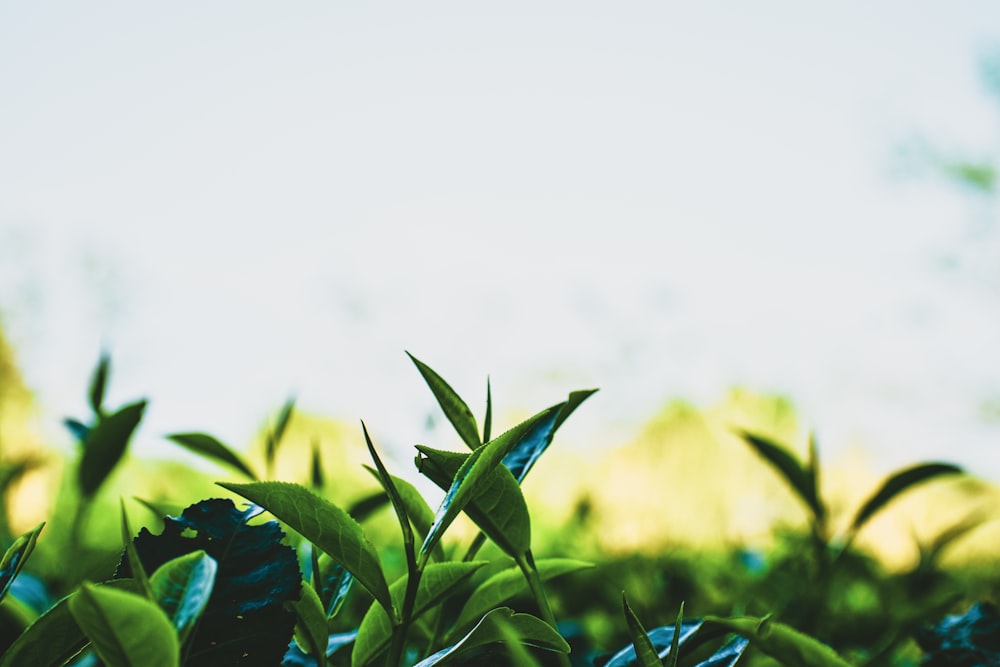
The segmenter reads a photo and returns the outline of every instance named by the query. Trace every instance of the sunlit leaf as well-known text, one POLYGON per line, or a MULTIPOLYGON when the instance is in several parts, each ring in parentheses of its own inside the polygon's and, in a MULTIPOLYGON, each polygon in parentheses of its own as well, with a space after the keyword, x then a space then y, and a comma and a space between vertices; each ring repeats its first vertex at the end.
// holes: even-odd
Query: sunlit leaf
POLYGON ((6 551, 0 563, 0 601, 4 598, 9 590, 14 579, 20 572, 35 546, 38 536, 46 523, 42 522, 35 528, 17 538, 6 551))
MULTIPOLYGON (((486 564, 482 562, 451 562, 449 563, 431 563, 425 567, 419 583, 415 600, 412 618, 416 619, 423 613, 457 590, 460 585, 477 570, 486 564)), ((379 607, 372 605, 363 618, 359 628, 359 634, 352 653, 351 663, 353 667, 362 667, 388 648, 393 629, 390 620, 379 607)), ((402 607, 408 576, 404 575, 389 586, 393 602, 398 607, 402 607)))
POLYGON ((567 401, 556 406, 557 411, 547 419, 538 422, 503 459, 503 463, 511 472, 520 484, 538 459, 550 445, 557 430, 582 402, 595 393, 597 389, 573 391, 567 401))
POLYGON ((130 527, 124 500, 120 500, 121 508, 121 530, 124 547, 124 555, 128 562, 131 570, 131 575, 138 585, 140 593, 152 601, 156 601, 156 596, 151 586, 147 573, 135 548, 133 541, 134 536, 130 527))
POLYGON ((815 517, 819 519, 824 518, 826 510, 818 495, 815 475, 804 467, 786 448, 764 437, 743 431, 737 433, 779 473, 815 517))
MULTIPOLYGON (((464 654, 487 645, 508 641, 511 636, 511 629, 521 643, 559 653, 570 653, 570 647, 563 637, 544 621, 529 614, 516 613, 509 608, 501 607, 488 612, 471 631, 456 644, 440 651, 418 663, 415 667, 439 667, 456 666, 464 654)), ((481 664, 490 664, 480 658, 476 660, 481 664)))
POLYGON ((431 368, 407 352, 407 354, 416 366, 434 395, 447 418, 463 441, 469 448, 474 450, 481 445, 478 428, 474 415, 468 406, 450 386, 431 368))
POLYGON ((106 664, 116 667, 176 667, 179 663, 179 646, 176 634, 166 615, 159 606, 139 595, 85 583, 69 600, 69 610, 79 626, 90 640, 95 651, 106 664))
POLYGON ((851 667, 849 663, 839 656, 829 646, 810 636, 802 633, 790 627, 767 618, 746 617, 729 619, 714 617, 706 617, 702 620, 706 626, 718 626, 730 632, 735 632, 750 640, 754 646, 784 664, 800 667, 851 667))
POLYGON ((167 435, 166 438, 190 451, 228 466, 255 480, 259 479, 243 459, 219 440, 208 434, 193 433, 179 433, 167 435))
MULTIPOLYGON (((649 637, 638 618, 628 604, 623 590, 622 597, 622 605, 627 624, 629 635, 632 641, 639 667, 664 667, 649 637)), ((678 641, 679 630, 678 626, 672 639, 672 645, 678 641)))
MULTIPOLYGON (((63 598, 42 615, 14 640, 13 644, 0 656, 0 667, 61 667, 81 651, 89 641, 74 619, 69 607, 69 598, 63 598)), ((135 581, 131 579, 121 579, 101 583, 99 586, 126 591, 138 592, 135 581)))
POLYGON ((301 597, 293 606, 297 618, 294 635, 296 641, 300 646, 309 648, 306 653, 321 661, 324 657, 326 652, 328 632, 327 627, 327 617, 322 602, 316 593, 311 587, 303 585, 301 597))
MULTIPOLYGON (((475 622, 490 610, 499 606, 511 598, 529 592, 528 584, 519 567, 513 566, 496 573, 478 585, 468 597, 458 616, 451 636, 475 622)), ((539 559, 536 563, 540 578, 543 582, 565 574, 592 567, 592 563, 566 558, 539 559)))
POLYGON ((156 600, 167 615, 178 634, 182 642, 194 628, 209 602, 214 589, 218 568, 218 562, 202 550, 198 550, 173 559, 158 567, 150 579, 150 584, 156 600))
POLYGON ((886 479, 873 496, 859 509, 852 522, 851 529, 856 532, 875 514, 882 509, 897 496, 913 486, 943 475, 959 474, 963 472, 961 468, 947 463, 923 463, 896 472, 886 479))
POLYGON ((391 617, 395 616, 385 577, 375 548, 364 535, 360 525, 343 510, 299 485, 282 482, 256 482, 244 484, 218 483, 222 487, 240 495, 268 510, 272 514, 328 554, 332 559, 345 567, 375 598, 391 617))
POLYGON ((122 457, 133 433, 142 418, 147 401, 140 401, 124 407, 116 413, 101 419, 89 432, 84 443, 84 448, 79 468, 78 479, 82 495, 86 498, 92 497, 122 457))
MULTIPOLYGON (((466 513, 480 529, 504 552, 515 557, 529 549, 531 540, 529 513, 523 494, 517 482, 506 467, 499 465, 482 477, 478 490, 465 508, 466 513)), ((474 455, 436 450, 418 445, 419 454, 417 464, 419 471, 447 492, 463 465, 474 455)))

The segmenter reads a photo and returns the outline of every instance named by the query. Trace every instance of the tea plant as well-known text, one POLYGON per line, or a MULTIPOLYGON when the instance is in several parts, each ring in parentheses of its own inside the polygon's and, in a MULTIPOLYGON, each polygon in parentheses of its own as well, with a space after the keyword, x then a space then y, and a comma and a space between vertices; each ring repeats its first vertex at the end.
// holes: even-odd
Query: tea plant
MULTIPOLYGON (((581 573, 592 564, 568 558, 534 558, 530 514, 519 485, 552 442, 557 430, 595 390, 580 391, 492 438, 492 396, 488 385, 482 433, 467 403, 429 366, 410 356, 468 452, 450 452, 417 445, 416 469, 446 493, 435 510, 409 482, 388 470, 364 423, 360 427, 381 493, 345 510, 316 492, 325 486, 316 445, 312 450, 312 486, 271 480, 278 449, 294 410, 294 400, 286 402, 267 438, 263 476, 216 437, 191 431, 168 436, 173 442, 238 472, 250 481, 218 483, 220 487, 250 502, 244 510, 222 497, 191 504, 177 517, 165 516, 159 535, 144 527, 134 537, 124 503, 121 508, 122 553, 116 569, 102 582, 86 582, 38 615, 7 594, 37 544, 43 525, 15 540, 0 563, 0 601, 20 613, 15 636, 0 656, 0 667, 82 665, 191 667, 216 664, 312 666, 316 665, 449 667, 486 664, 561 665, 594 663, 593 655, 573 653, 547 594, 555 578, 581 573), (393 580, 383 560, 391 545, 376 549, 359 521, 361 515, 388 503, 399 525, 405 572, 393 580), (467 546, 444 538, 463 512, 481 532, 467 546), (501 555, 485 559, 479 555, 488 540, 501 555), (348 602, 365 607, 359 616, 344 613, 348 602), (526 596, 531 601, 518 612, 512 605, 526 596), (279 521, 259 519, 265 511, 279 521), (288 540, 281 526, 295 532, 288 540)), ((768 616, 684 618, 682 605, 675 624, 646 630, 622 592, 620 617, 632 642, 602 662, 605 667, 730 667, 763 660, 804 667, 842 667, 851 664, 815 637, 768 616)), ((91 384, 92 423, 66 420, 83 445, 77 481, 81 496, 70 545, 77 550, 95 496, 121 458, 143 414, 145 400, 108 412, 102 403, 110 364, 103 356, 91 384)), ((815 456, 804 467, 778 445, 748 434, 747 441, 784 475, 811 511, 821 586, 839 559, 831 555, 825 508, 818 496, 815 456)), ((927 464, 893 475, 857 514, 842 545, 842 553, 866 521, 900 493, 918 483, 957 470, 942 464, 927 464)))

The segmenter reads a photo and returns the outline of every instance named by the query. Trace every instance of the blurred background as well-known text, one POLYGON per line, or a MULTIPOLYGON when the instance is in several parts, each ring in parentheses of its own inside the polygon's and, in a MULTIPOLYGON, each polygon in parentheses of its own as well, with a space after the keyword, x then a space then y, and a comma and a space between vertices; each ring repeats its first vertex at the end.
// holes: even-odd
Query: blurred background
POLYGON ((23 385, 26 428, 49 446, 74 451, 61 419, 86 412, 86 385, 102 349, 113 357, 109 405, 145 396, 151 401, 132 453, 187 460, 161 437, 170 431, 205 430, 244 450, 285 399, 294 395, 299 411, 342 421, 355 440, 358 418, 403 463, 416 442, 445 446, 454 442, 404 349, 435 367, 482 416, 488 374, 501 426, 588 386, 602 389, 560 433, 561 446, 596 456, 648 436, 667 415, 700 410, 720 424, 770 424, 799 446, 815 430, 823 458, 866 478, 921 459, 952 460, 985 480, 1000 481, 1000 248, 995 181, 1000 93, 1000 9, 992 2, 966 0, 933 6, 894 1, 871 3, 599 3, 305 3, 221 2, 206 5, 3 3, 0 9, 0 325, 23 385))

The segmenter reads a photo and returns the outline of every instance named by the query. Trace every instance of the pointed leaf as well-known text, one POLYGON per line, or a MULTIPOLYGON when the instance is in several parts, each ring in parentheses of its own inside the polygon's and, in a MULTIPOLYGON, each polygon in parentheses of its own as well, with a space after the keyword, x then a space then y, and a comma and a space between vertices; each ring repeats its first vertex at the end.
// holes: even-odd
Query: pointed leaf
POLYGON ((314 489, 323 489, 325 486, 325 482, 318 440, 313 440, 311 450, 311 483, 314 489))
MULTIPOLYGON (((429 563, 424 570, 419 583, 414 604, 413 617, 415 619, 452 593, 477 570, 487 563, 481 562, 429 563)), ((351 661, 352 667, 360 667, 367 664, 374 658, 388 648, 393 630, 390 620, 378 606, 372 605, 363 618, 358 630, 358 636, 352 654, 351 661)), ((408 576, 404 575, 389 587, 393 602, 398 607, 402 607, 408 576)))
POLYGON ((74 438, 82 445, 90 433, 91 427, 86 425, 78 420, 68 417, 63 419, 63 424, 74 438))
POLYGON ((679 659, 679 643, 683 625, 684 602, 682 601, 680 605, 678 615, 675 624, 674 634, 671 641, 671 646, 666 661, 662 664, 666 667, 676 667, 679 659))
MULTIPOLYGON (((502 460, 538 422, 547 420, 559 406, 555 406, 541 412, 472 452, 456 472, 446 495, 436 513, 434 523, 428 533, 420 550, 420 558, 424 559, 442 537, 445 530, 473 499, 485 492, 489 492, 490 496, 483 496, 484 504, 489 504, 500 496, 503 482, 496 483, 497 476, 493 474, 502 460)), ((517 507, 517 513, 510 525, 517 526, 516 537, 520 539, 527 536, 530 543, 530 526, 527 520, 527 511, 522 515, 517 507)), ((513 543, 515 549, 521 548, 524 543, 513 543)), ((524 547, 517 555, 528 550, 524 547)))
POLYGON ((403 500, 391 476, 381 460, 368 433, 366 426, 362 420, 363 433, 369 453, 376 466, 376 476, 389 498, 401 529, 404 546, 406 550, 408 563, 412 564, 414 541, 411 523, 407 510, 407 505, 403 500))
POLYGON ((851 524, 851 529, 856 532, 875 514, 883 508, 897 496, 913 486, 943 475, 964 473, 961 468, 947 463, 923 463, 896 472, 886 479, 876 493, 861 507, 851 524))
POLYGON ((740 430, 739 435, 780 474, 810 511, 814 517, 821 518, 825 515, 825 507, 819 499, 815 475, 809 471, 784 447, 766 438, 740 430))
MULTIPOLYGON (((513 558, 530 549, 530 517, 523 494, 516 480, 507 468, 500 465, 484 476, 479 490, 465 508, 466 513, 480 529, 502 550, 513 558)), ((419 471, 444 490, 448 490, 460 469, 472 455, 436 450, 417 445, 419 454, 416 461, 419 471)))
POLYGON ((431 368, 407 352, 407 354, 416 366, 434 395, 447 418, 463 441, 469 448, 474 450, 481 445, 478 428, 474 415, 468 406, 450 386, 431 368))
POLYGON ((169 440, 195 453, 223 464, 235 469, 253 480, 259 479, 243 459, 232 450, 217 439, 208 434, 191 432, 193 433, 177 433, 164 436, 169 440))
POLYGON ((584 400, 595 393, 597 389, 573 391, 566 402, 559 404, 557 412, 552 415, 550 419, 538 422, 535 426, 504 459, 503 463, 512 473, 520 484, 538 459, 550 445, 556 431, 584 400))
POLYGON ((142 418, 143 412, 146 406, 145 400, 124 407, 116 413, 103 418, 90 430, 84 443, 84 449, 79 468, 78 479, 82 495, 86 498, 92 497, 122 457, 133 433, 142 418))
MULTIPOLYGON (((389 475, 396 488, 408 516, 420 539, 424 539, 434 520, 434 512, 420 493, 411 483, 397 476, 389 475)), ((445 555, 440 542, 432 553, 433 559, 440 562, 445 560, 445 555)), ((366 466, 365 467, 381 484, 381 480, 376 470, 366 466)))
POLYGON ((4 598, 9 590, 14 579, 20 572, 35 546, 38 536, 46 523, 42 522, 35 528, 17 538, 5 553, 0 563, 0 601, 4 598))
POLYGON ((132 576, 138 585, 140 593, 149 600, 155 602, 157 598, 151 586, 147 573, 135 548, 133 541, 133 535, 128 519, 126 507, 123 499, 121 499, 121 528, 125 557, 128 561, 132 576))
POLYGON ((275 459, 277 449, 290 421, 293 411, 295 403, 295 398, 291 397, 287 399, 278 415, 274 429, 269 433, 266 444, 266 458, 269 463, 273 463, 275 459))
POLYGON ((214 589, 218 568, 218 562, 202 550, 198 550, 171 560, 160 566, 153 574, 150 583, 157 602, 167 615, 182 641, 187 637, 206 608, 214 589))
POLYGON ((759 649, 786 665, 795 665, 799 667, 850 667, 850 663, 841 658, 827 645, 786 625, 774 621, 767 617, 763 618, 746 617, 729 619, 714 617, 705 617, 704 622, 706 626, 718 626, 730 632, 734 632, 747 638, 759 649))
POLYGON ((102 409, 109 369, 110 359, 107 353, 103 352, 93 375, 89 392, 90 404, 95 415, 99 417, 103 415, 103 409, 102 409))
MULTIPOLYGON (((35 667, 61 667, 82 650, 89 642, 70 612, 69 597, 60 600, 51 608, 39 617, 23 632, 19 635, 0 658, 0 667, 20 667, 28 665, 35 667)), ((99 586, 127 591, 137 592, 135 581, 131 579, 122 579, 104 582, 99 586)))
POLYGON ((708 659, 699 663, 695 667, 734 667, 746 652, 750 645, 750 640, 741 636, 737 636, 717 651, 708 659))
POLYGON ((386 581, 376 550, 364 535, 360 525, 343 510, 299 485, 282 482, 256 482, 244 484, 218 483, 223 487, 261 506, 329 555, 332 559, 345 567, 375 598, 391 616, 395 616, 386 581))
MULTIPOLYGON (((637 658, 637 664, 641 667, 664 667, 649 637, 638 618, 628 604, 623 590, 622 597, 623 610, 627 623, 628 629, 637 658)), ((677 628, 672 639, 672 644, 678 640, 679 628, 677 628)))
MULTIPOLYGON (((646 633, 661 660, 669 656, 676 631, 676 625, 656 627, 646 633)), ((680 632, 678 636, 678 648, 682 649, 699 643, 703 623, 701 619, 694 619, 682 622, 680 632)), ((637 660, 635 646, 630 644, 614 654, 604 667, 635 667, 640 664, 637 660)))
MULTIPOLYGON (((529 592, 529 588, 526 579, 518 566, 514 566, 496 573, 478 585, 468 597, 449 636, 453 636, 481 618, 489 611, 516 596, 529 592)), ((593 567, 593 564, 578 560, 563 558, 539 559, 536 563, 540 578, 544 582, 559 576, 580 570, 593 567)))
POLYGON ((487 442, 491 439, 492 421, 492 406, 491 387, 489 378, 487 378, 487 386, 486 409, 484 421, 482 442, 487 442))
POLYGON ((458 643, 433 655, 418 663, 415 667, 445 667, 456 662, 463 654, 482 646, 507 641, 510 636, 509 627, 523 644, 561 653, 570 653, 570 645, 545 621, 528 614, 516 613, 509 608, 501 607, 491 611, 458 643))
POLYGON ((115 667, 176 667, 179 663, 179 644, 173 628, 163 611, 154 603, 138 595, 85 583, 69 600, 69 609, 77 623, 90 640, 96 652, 102 661, 115 667))
POLYGON ((322 664, 326 653, 328 633, 327 626, 327 617, 321 601, 312 587, 303 585, 301 597, 293 606, 297 617, 294 637, 299 646, 307 648, 306 653, 314 657, 322 664))

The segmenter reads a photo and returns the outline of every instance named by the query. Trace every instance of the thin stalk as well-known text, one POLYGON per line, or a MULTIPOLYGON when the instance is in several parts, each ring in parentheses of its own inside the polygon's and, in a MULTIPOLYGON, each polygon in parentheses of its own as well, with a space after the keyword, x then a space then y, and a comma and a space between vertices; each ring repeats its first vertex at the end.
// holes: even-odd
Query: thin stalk
POLYGON ((416 596, 423 570, 427 559, 414 560, 412 547, 407 552, 408 568, 409 572, 400 620, 394 628, 386 664, 386 667, 398 667, 401 663, 406 639, 413 617, 416 596))
POLYGON ((479 532, 470 545, 463 559, 463 562, 468 562, 473 560, 480 549, 484 545, 486 540, 486 536, 483 532, 479 532))
MULTIPOLYGON (((537 568, 530 549, 516 558, 516 562, 524 575, 540 612, 542 619, 551 626, 554 630, 558 631, 557 624, 546 594, 537 568)), ((570 667, 570 662, 567 654, 557 653, 561 667, 570 667)))

